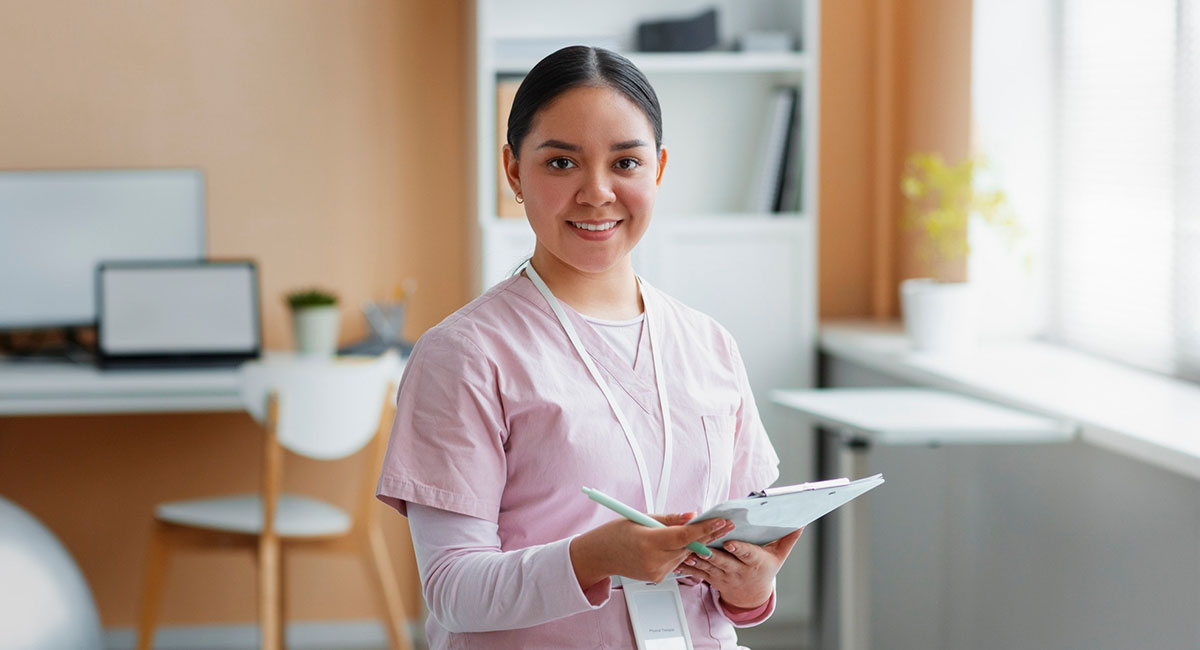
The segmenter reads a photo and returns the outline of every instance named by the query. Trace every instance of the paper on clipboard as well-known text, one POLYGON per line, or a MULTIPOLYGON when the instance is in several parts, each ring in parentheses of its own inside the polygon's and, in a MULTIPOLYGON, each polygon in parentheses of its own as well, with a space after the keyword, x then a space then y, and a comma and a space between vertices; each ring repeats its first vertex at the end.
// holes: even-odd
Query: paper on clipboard
POLYGON ((708 544, 711 547, 720 547, 725 541, 743 541, 762 546, 806 525, 885 482, 881 474, 852 481, 840 479, 765 490, 746 498, 730 500, 714 506, 688 523, 723 517, 733 522, 735 527, 731 533, 708 544))

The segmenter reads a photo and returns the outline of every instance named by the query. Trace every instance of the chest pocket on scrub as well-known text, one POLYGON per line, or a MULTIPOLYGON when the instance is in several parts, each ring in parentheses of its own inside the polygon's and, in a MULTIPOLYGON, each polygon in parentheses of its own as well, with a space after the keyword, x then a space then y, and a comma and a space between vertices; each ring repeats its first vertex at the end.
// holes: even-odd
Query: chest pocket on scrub
POLYGON ((705 509, 728 498, 733 467, 734 439, 736 424, 736 417, 732 415, 701 415, 708 451, 708 477, 705 493, 705 509))

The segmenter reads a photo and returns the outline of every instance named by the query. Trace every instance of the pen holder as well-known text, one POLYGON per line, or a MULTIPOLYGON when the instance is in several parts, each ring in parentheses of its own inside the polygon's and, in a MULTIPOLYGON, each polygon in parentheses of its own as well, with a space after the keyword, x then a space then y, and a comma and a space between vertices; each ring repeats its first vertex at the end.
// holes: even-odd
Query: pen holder
POLYGON ((393 346, 404 342, 403 335, 406 301, 398 302, 368 302, 364 304, 363 310, 366 317, 372 338, 387 346, 393 346))

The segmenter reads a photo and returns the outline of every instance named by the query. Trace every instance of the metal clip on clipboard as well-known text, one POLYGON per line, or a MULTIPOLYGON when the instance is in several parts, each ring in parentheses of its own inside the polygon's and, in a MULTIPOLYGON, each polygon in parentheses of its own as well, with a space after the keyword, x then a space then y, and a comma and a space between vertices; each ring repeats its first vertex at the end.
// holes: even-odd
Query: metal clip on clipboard
POLYGON ((768 488, 758 491, 752 491, 747 498, 752 498, 757 497, 761 498, 806 491, 811 490, 817 490, 832 487, 839 487, 850 483, 849 478, 841 478, 815 482, 810 482, 789 486, 783 486, 775 488, 768 488))
POLYGON ((707 545, 718 549, 727 541, 742 541, 758 545, 768 544, 806 525, 885 482, 881 474, 852 481, 844 478, 767 489, 753 493, 747 498, 730 500, 712 507, 688 523, 717 518, 727 518, 736 526, 731 533, 707 545))

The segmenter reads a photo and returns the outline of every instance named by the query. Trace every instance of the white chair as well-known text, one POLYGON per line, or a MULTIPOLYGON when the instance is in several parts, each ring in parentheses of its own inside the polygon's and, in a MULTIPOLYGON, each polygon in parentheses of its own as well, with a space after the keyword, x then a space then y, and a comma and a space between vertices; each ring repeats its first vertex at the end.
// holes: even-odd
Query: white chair
POLYGON ((393 352, 375 359, 353 360, 325 360, 291 357, 244 364, 241 374, 243 401, 247 410, 263 427, 265 442, 261 493, 171 502, 157 505, 146 565, 137 646, 142 650, 151 648, 169 553, 179 548, 222 546, 256 551, 261 649, 279 650, 284 644, 282 553, 294 547, 361 554, 379 596, 393 647, 403 650, 411 649, 402 596, 379 523, 379 506, 373 494, 394 414, 393 396, 399 361, 393 352), (281 492, 284 449, 309 458, 328 461, 347 457, 370 443, 373 449, 357 490, 357 511, 353 516, 334 505, 305 496, 281 492))

